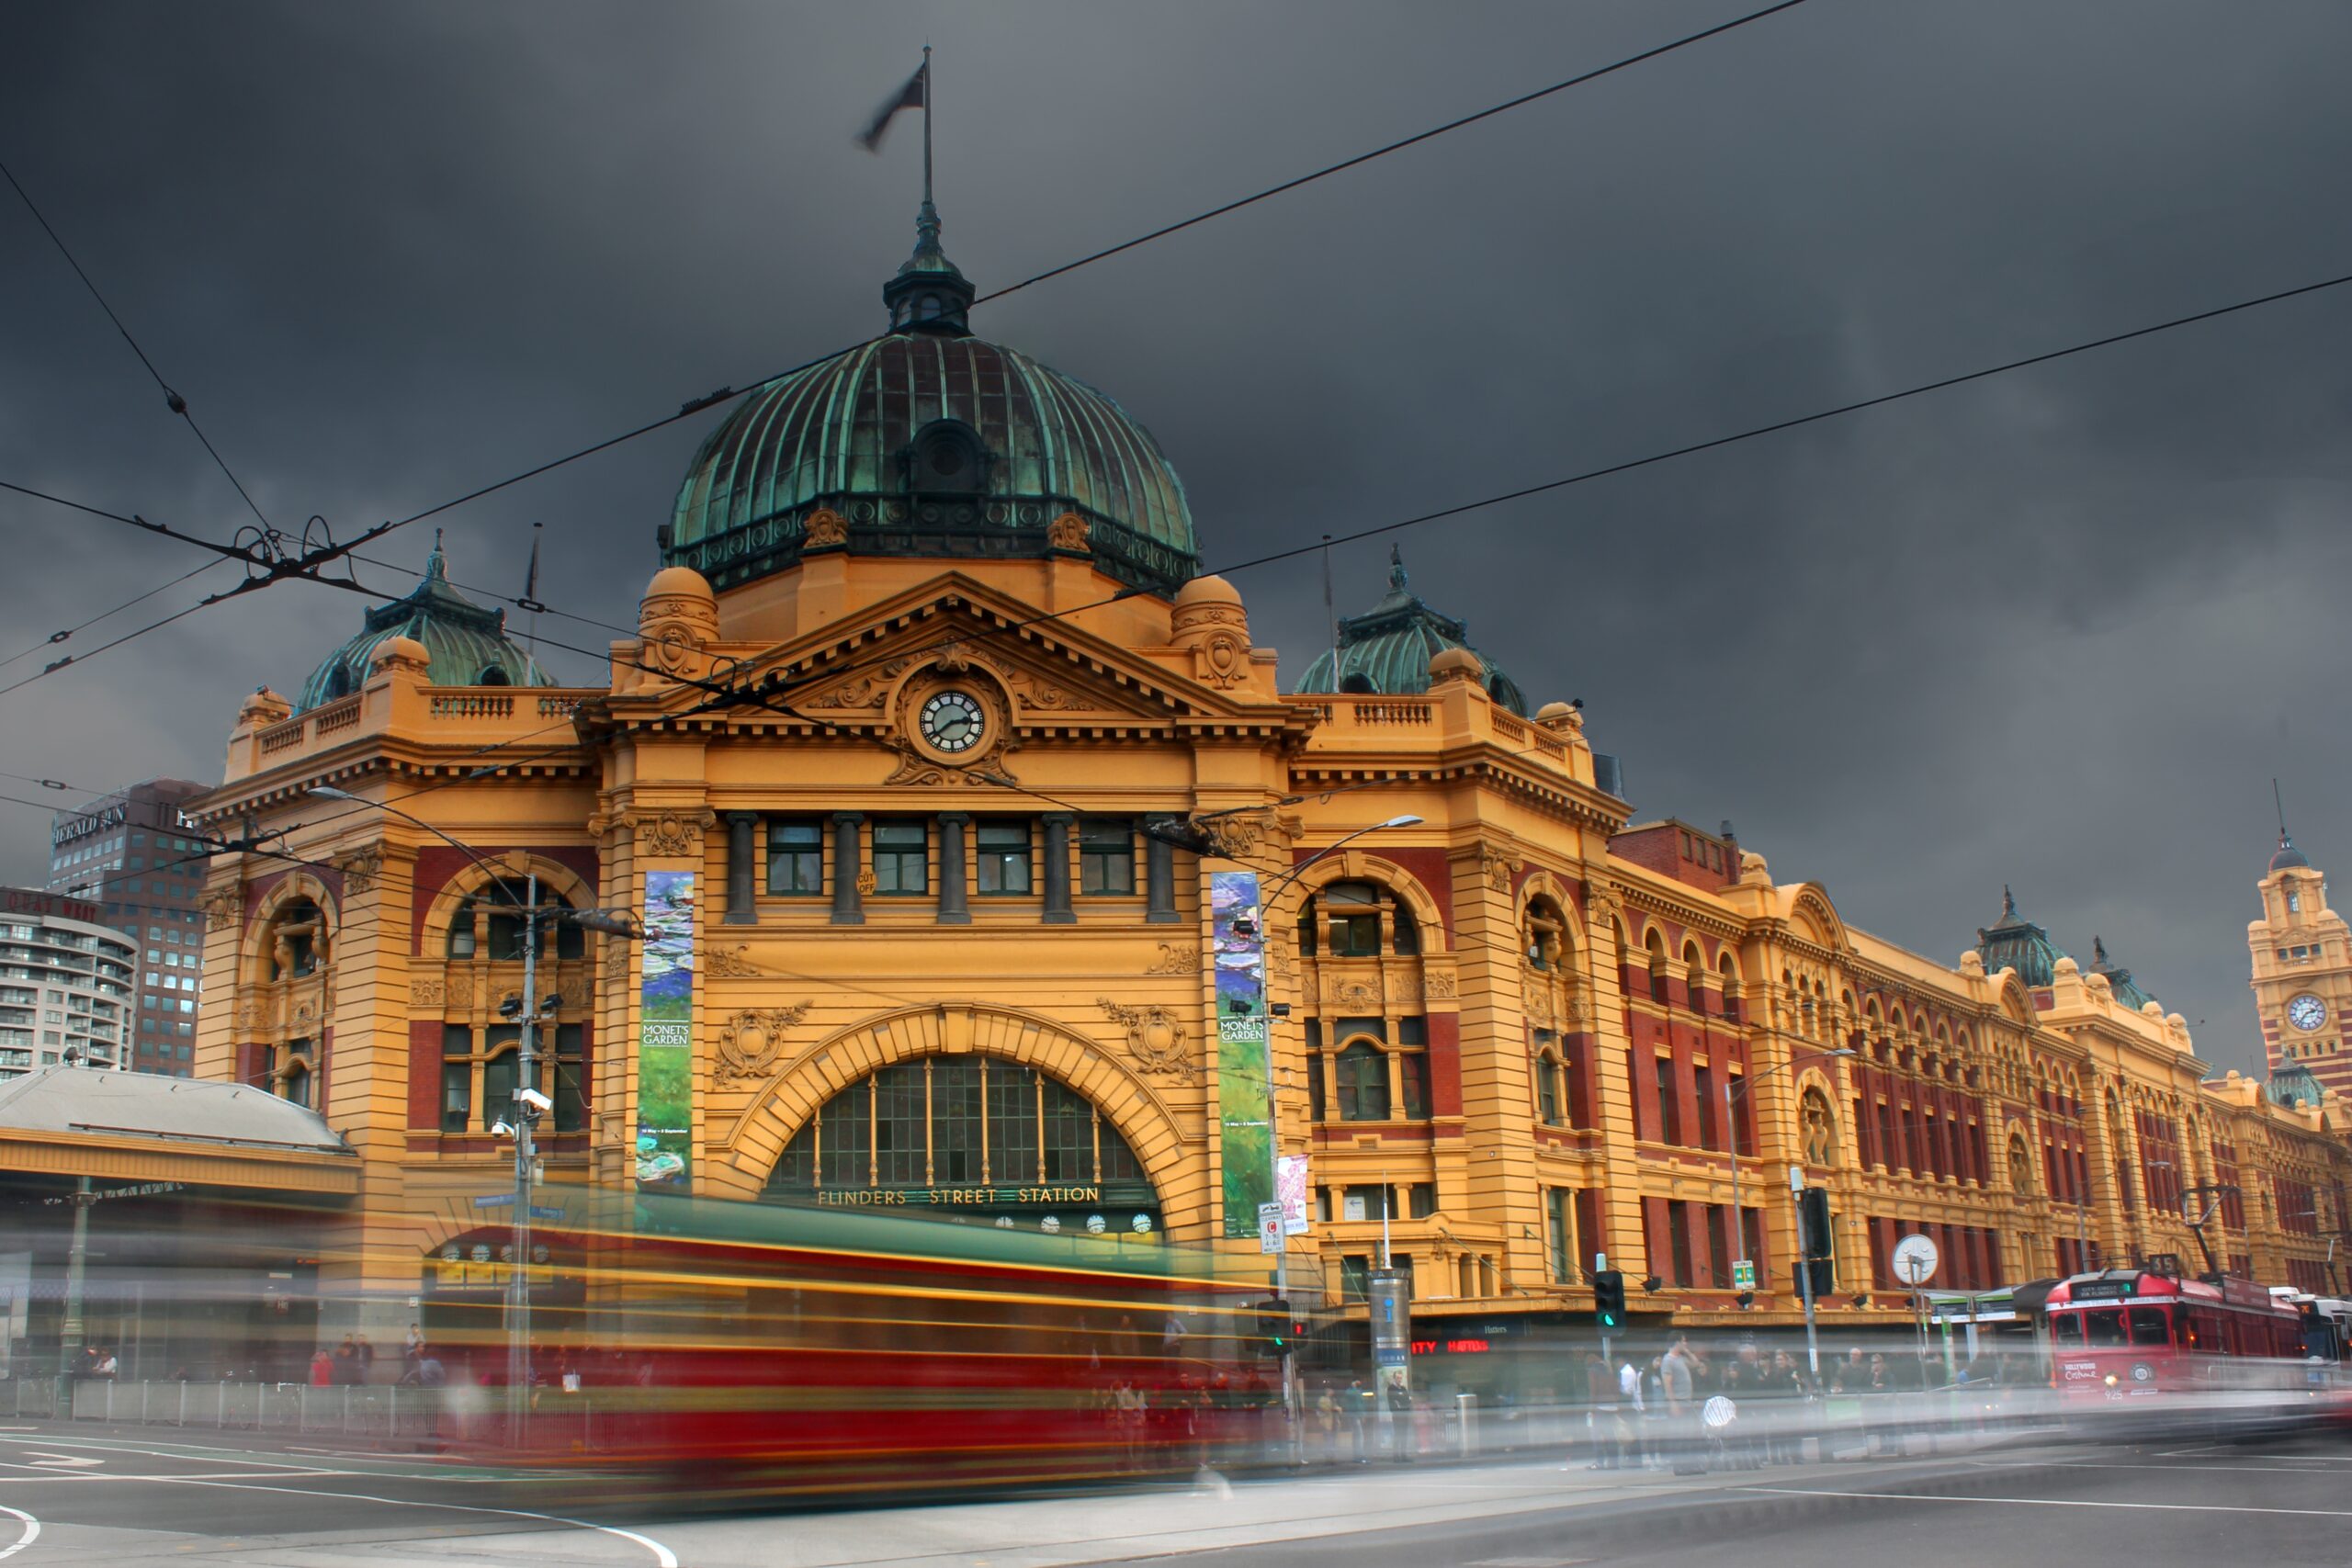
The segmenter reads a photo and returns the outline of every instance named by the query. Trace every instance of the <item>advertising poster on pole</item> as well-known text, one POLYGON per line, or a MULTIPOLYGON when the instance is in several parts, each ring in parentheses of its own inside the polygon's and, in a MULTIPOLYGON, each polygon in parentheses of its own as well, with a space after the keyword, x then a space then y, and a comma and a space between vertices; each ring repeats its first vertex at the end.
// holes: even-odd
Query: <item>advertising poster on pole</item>
POLYGON ((639 1190, 683 1193, 691 1190, 691 1037, 694 983, 695 873, 648 871, 644 901, 635 1168, 639 1190))
POLYGON ((1217 872, 1210 874, 1217 1039, 1218 1102, 1222 1140, 1223 1235, 1237 1238, 1257 1235, 1259 1205, 1272 1202, 1269 1104, 1265 1078, 1266 1020, 1259 880, 1253 872, 1217 872))
POLYGON ((1308 1207, 1308 1159, 1306 1155, 1281 1156, 1277 1168, 1278 1201, 1283 1208, 1285 1235, 1307 1235, 1311 1226, 1308 1207))

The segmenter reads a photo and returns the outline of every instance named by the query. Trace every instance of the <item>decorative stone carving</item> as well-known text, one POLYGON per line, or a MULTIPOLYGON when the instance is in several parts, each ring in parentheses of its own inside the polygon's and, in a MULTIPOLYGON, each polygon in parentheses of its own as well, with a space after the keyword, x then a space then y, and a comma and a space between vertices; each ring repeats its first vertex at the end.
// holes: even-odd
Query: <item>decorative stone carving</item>
POLYGON ((820 508, 807 518, 803 526, 803 550, 814 550, 843 547, 848 543, 848 524, 842 515, 830 508, 820 508))
POLYGON ((242 1032, 250 1033, 263 1029, 266 1024, 272 1010, 267 1002, 256 999, 246 1001, 239 1005, 234 1013, 234 1026, 242 1032))
POLYGON ((1266 837, 1271 811, 1261 810, 1252 813, 1209 818, 1198 820, 1196 824, 1216 847, 1218 853, 1227 858, 1240 858, 1256 846, 1266 837))
POLYGON ((1457 994, 1455 976, 1449 974, 1431 974, 1424 976, 1422 987, 1425 999, 1454 999, 1457 994))
POLYGON ((243 896, 241 887, 227 886, 212 894, 204 903, 208 930, 216 931, 233 929, 239 925, 243 912, 243 896))
POLYGON ((869 708, 880 705, 890 684, 915 662, 913 657, 902 657, 884 664, 875 672, 846 682, 817 696, 807 705, 830 708, 869 708))
POLYGON ((1162 942, 1159 944, 1160 955, 1159 960, 1145 968, 1143 974, 1152 976, 1190 975, 1198 973, 1200 965, 1200 953, 1197 945, 1162 942))
POLYGON ((605 951, 603 962, 605 974, 616 980, 625 980, 630 966, 632 943, 620 938, 607 937, 604 942, 605 951))
POLYGON ((1205 633, 1193 647, 1195 679, 1220 688, 1231 688, 1248 681, 1250 671, 1250 650, 1246 638, 1222 628, 1205 633))
POLYGON ((933 661, 935 668, 944 674, 955 675, 963 673, 970 668, 973 661, 971 651, 967 645, 959 638, 951 640, 941 646, 933 661))
POLYGON ((447 986, 443 978, 413 979, 411 989, 411 1005, 417 1008, 442 1009, 447 1006, 447 986))
POLYGON ((380 850, 371 846, 348 852, 337 858, 334 864, 343 876, 345 895, 364 895, 373 890, 381 873, 383 859, 380 850))
POLYGON ((1140 1008, 1128 1008, 1102 998, 1097 1003, 1106 1016, 1124 1029, 1138 1070, 1149 1076, 1176 1077, 1193 1084, 1202 1080, 1202 1069, 1186 1044, 1186 1030, 1171 1010, 1155 1004, 1140 1008))
POLYGON ((1600 883, 1588 882, 1584 889, 1588 918, 1603 920, 1622 919, 1623 905, 1615 890, 1608 886, 1600 883))
MULTIPOLYGON (((715 599, 700 578, 682 573, 684 581, 663 592, 648 592, 639 606, 640 662, 672 678, 699 674, 707 661, 702 650, 718 638, 718 627, 715 599)), ((656 583, 661 585, 666 574, 657 574, 656 583)))
POLYGON ((1482 874, 1487 885, 1493 891, 1506 893, 1510 892, 1518 867, 1517 863, 1506 856, 1487 848, 1482 848, 1480 853, 1482 874))
POLYGON ((1084 518, 1073 513, 1065 513, 1053 519, 1047 525, 1048 545, 1053 550, 1084 553, 1089 549, 1090 525, 1084 518))
POLYGON ((1324 989, 1327 1005, 1345 1009, 1356 1014, 1378 1014, 1382 1009, 1384 995, 1381 987, 1367 982, 1327 977, 1324 989))
POLYGON ((750 959, 747 945, 739 943, 732 949, 714 949, 705 955, 703 963, 707 972, 715 977, 730 978, 747 978, 762 976, 767 973, 750 959))
POLYGON ((636 824, 639 846, 649 856, 670 858, 691 858, 702 855, 704 830, 717 824, 715 816, 707 809, 687 813, 665 808, 650 815, 639 817, 636 824))
POLYGON ((1522 1003, 1524 1015, 1530 1025, 1536 1028, 1556 1030, 1559 1023, 1554 988, 1547 975, 1531 970, 1522 976, 1522 1003))
POLYGON ((810 1010, 811 1003, 804 1002, 789 1009, 747 1010, 738 1013, 718 1030, 717 1074, 722 1079, 755 1079, 768 1077, 783 1047, 785 1035, 810 1010))
POLYGON ((594 987, 588 976, 583 974, 574 974, 564 978, 557 988, 561 1007, 566 1010, 584 1010, 593 1002, 594 987))

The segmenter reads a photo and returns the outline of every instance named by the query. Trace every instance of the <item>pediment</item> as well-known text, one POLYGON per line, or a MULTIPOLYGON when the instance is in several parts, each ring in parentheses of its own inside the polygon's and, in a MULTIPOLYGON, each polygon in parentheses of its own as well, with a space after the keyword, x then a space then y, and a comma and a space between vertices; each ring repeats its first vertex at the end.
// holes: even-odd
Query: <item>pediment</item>
POLYGON ((1292 705, 1223 688, 1080 628, 958 573, 948 573, 787 644, 761 649, 712 646, 707 676, 640 691, 666 718, 706 715, 739 724, 773 725, 796 719, 821 729, 901 728, 910 684, 963 682, 982 688, 1002 705, 1002 719, 1012 728, 1121 729, 1204 723, 1289 728, 1304 722, 1292 705))

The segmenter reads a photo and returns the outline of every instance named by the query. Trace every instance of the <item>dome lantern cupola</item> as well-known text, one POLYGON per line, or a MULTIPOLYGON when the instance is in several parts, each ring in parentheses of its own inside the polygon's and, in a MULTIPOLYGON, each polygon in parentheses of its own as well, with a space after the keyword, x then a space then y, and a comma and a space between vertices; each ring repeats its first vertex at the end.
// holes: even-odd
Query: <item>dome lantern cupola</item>
POLYGON ((438 531, 417 586, 407 596, 367 610, 362 631, 324 660, 303 683, 295 708, 305 712, 358 691, 366 684, 379 648, 396 639, 408 638, 429 655, 428 681, 434 685, 504 685, 551 686, 557 683, 528 653, 504 634, 504 612, 475 604, 448 583, 442 536, 438 531))
POLYGON ((1389 592, 1366 614, 1340 620, 1336 648, 1318 654, 1292 690, 1297 694, 1417 694, 1430 690, 1431 659, 1450 649, 1461 649, 1476 660, 1482 671, 1481 682, 1494 702, 1522 718, 1528 716, 1528 705, 1519 686, 1499 666, 1467 642, 1465 622, 1433 610, 1410 591, 1399 547, 1392 546, 1389 592))
POLYGON ((969 336, 968 313, 977 290, 944 253, 940 242, 942 225, 934 205, 927 192, 919 210, 916 248, 881 291, 894 333, 922 333, 951 337, 969 336))
POLYGON ((1987 973, 2006 967, 2015 971, 2020 982, 2030 988, 2049 987, 2054 981, 2058 962, 2069 958, 2051 939, 2046 930, 2019 915, 2010 890, 2005 884, 2003 910, 1994 928, 1980 928, 1978 949, 1987 973))

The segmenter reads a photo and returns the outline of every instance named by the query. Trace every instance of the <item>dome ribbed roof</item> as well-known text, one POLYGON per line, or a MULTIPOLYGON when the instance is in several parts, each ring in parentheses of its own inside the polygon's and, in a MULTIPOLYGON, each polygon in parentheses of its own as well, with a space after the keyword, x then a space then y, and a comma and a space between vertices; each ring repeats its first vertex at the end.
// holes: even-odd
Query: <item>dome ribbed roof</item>
POLYGON ((405 597, 367 611, 363 630, 334 652, 312 671, 297 698, 297 711, 306 711, 362 689, 378 648, 393 638, 406 637, 423 645, 430 656, 428 680, 433 685, 555 685, 554 680, 504 634, 504 611, 483 608, 460 595, 447 581, 446 560, 439 534, 416 589, 405 597))
POLYGON ((2005 967, 2013 969, 2027 987, 2044 987, 2053 984, 2057 960, 2068 956, 2052 942, 2044 929, 2018 915, 2011 892, 2005 885, 2002 916, 1993 928, 1980 928, 1978 949, 1988 975, 2005 967))
POLYGON ((2111 964, 2100 938, 2094 935, 2093 971, 2109 979, 2112 998, 2119 1004, 2135 1011, 2156 998, 2135 982, 2130 969, 2111 964))
POLYGON ((1182 483, 1148 430, 1104 393, 1012 349, 968 335, 964 324, 972 289, 938 248, 938 219, 926 201, 915 256, 885 288, 894 328, 888 335, 766 384, 743 400, 703 444, 687 469, 662 546, 666 563, 694 567, 720 590, 786 569, 800 557, 810 515, 828 509, 844 519, 851 553, 979 558, 1039 556, 1078 547, 1115 578, 1170 593, 1197 570, 1197 544, 1182 483), (1071 513, 1089 525, 1083 542, 1049 538, 1050 525, 1071 513))
POLYGON ((2307 858, 2293 843, 2287 832, 2282 828, 2279 838, 2279 845, 2267 863, 2267 871, 2272 873, 2290 868, 2309 868, 2311 863, 2307 858))
POLYGON ((1523 718, 1529 714, 1525 697, 1514 681, 1493 661, 1466 642, 1466 623, 1434 611, 1409 591, 1400 548, 1393 547, 1389 592, 1366 615, 1340 619, 1336 662, 1333 649, 1318 653, 1292 690, 1298 694, 1363 692, 1388 694, 1421 694, 1429 689, 1430 659, 1447 649, 1461 649, 1478 660, 1487 692, 1498 704, 1523 718))

